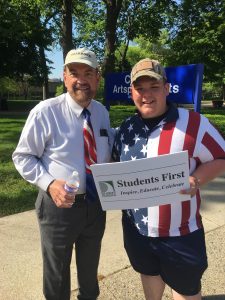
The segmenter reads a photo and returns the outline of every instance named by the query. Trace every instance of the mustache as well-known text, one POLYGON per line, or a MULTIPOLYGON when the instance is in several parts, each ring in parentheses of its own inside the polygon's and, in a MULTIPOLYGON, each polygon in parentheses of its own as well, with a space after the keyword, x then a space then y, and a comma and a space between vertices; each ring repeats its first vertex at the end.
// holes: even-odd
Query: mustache
POLYGON ((74 92, 75 90, 90 89, 90 86, 87 84, 74 84, 73 87, 74 92))

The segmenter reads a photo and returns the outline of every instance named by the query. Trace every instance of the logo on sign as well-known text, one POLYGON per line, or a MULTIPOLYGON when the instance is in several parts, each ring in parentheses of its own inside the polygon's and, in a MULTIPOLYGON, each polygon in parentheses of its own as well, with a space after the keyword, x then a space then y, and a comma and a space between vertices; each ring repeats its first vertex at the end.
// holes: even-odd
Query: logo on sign
POLYGON ((110 197, 115 196, 115 191, 113 183, 113 181, 101 181, 100 180, 99 185, 101 191, 102 197, 110 197))

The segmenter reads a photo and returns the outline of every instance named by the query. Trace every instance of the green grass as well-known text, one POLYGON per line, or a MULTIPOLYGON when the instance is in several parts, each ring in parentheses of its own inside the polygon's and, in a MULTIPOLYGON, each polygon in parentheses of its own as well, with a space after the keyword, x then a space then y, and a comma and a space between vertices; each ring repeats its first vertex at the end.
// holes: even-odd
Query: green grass
POLYGON ((114 128, 119 126, 123 120, 133 114, 134 114, 135 110, 135 107, 133 106, 125 106, 119 105, 121 106, 111 106, 110 110, 110 114, 111 126, 114 127, 114 128))
MULTIPOLYGON (((19 175, 14 166, 11 159, 12 154, 17 144, 19 137, 27 116, 27 114, 17 116, 9 113, 0 114, 0 217, 28 210, 33 209, 37 193, 37 188, 28 183, 19 175)), ((133 114, 135 110, 134 106, 112 106, 110 111, 111 125, 113 127, 117 127, 127 117, 133 114)), ((225 107, 221 109, 203 109, 202 113, 212 121, 218 128, 225 137, 225 107)))
POLYGON ((0 119, 0 216, 8 215, 20 212, 34 208, 34 202, 37 192, 37 188, 23 180, 16 170, 12 162, 11 157, 14 150, 18 141, 22 128, 25 122, 27 116, 2 115, 0 119))
POLYGON ((212 124, 214 124, 223 136, 225 137, 225 107, 224 107, 220 109, 210 109, 210 108, 202 110, 202 113, 210 120, 212 124))

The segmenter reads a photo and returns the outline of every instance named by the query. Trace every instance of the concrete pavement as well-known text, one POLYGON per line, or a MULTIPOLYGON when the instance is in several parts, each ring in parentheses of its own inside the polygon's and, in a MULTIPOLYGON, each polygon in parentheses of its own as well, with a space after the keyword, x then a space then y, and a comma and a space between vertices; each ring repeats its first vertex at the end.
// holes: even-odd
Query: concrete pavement
MULTIPOLYGON (((6 217, 0 218, 0 300, 44 300, 42 293, 42 264, 39 231, 36 219, 34 210, 6 217)), ((206 239, 209 265, 208 269, 204 275, 202 283, 202 292, 205 300, 225 300, 225 174, 205 186, 202 190, 203 201, 201 210, 206 233, 206 239)), ((110 211, 107 215, 107 222, 106 231, 103 240, 101 257, 99 269, 99 274, 101 294, 98 300, 140 300, 144 299, 141 285, 138 274, 132 270, 123 248, 121 224, 121 211, 110 211)), ((77 291, 75 263, 73 258, 71 269, 72 285, 71 299, 75 300, 77 291)), ((172 300, 170 291, 167 287, 162 300, 172 300)))

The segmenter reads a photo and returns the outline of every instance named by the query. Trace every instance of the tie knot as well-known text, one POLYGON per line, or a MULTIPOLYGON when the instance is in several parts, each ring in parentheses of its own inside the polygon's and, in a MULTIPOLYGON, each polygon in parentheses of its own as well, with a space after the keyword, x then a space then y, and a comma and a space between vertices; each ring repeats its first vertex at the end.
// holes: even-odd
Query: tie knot
POLYGON ((91 114, 89 110, 85 108, 84 108, 82 112, 82 114, 87 120, 88 116, 89 118, 91 114))

